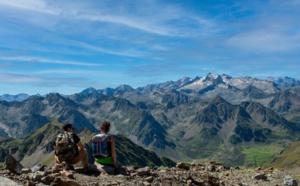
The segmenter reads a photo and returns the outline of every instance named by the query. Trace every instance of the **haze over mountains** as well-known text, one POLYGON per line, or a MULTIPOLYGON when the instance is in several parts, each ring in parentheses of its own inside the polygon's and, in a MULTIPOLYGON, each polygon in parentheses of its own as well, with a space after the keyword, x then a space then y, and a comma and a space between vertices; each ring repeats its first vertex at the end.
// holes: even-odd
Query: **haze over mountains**
POLYGON ((50 93, 45 96, 37 96, 19 97, 1 96, 0 107, 0 135, 4 138, 10 137, 17 138, 23 138, 54 120, 73 123, 79 132, 85 129, 96 132, 102 120, 107 119, 113 123, 112 133, 120 133, 130 139, 137 144, 154 151, 159 155, 170 157, 176 160, 217 160, 229 165, 237 164, 242 165, 258 165, 270 161, 284 148, 290 143, 299 140, 300 134, 300 81, 289 77, 279 78, 271 78, 264 80, 248 77, 233 78, 227 75, 216 75, 209 73, 205 77, 183 78, 177 81, 170 81, 162 83, 149 85, 135 89, 127 85, 122 85, 116 88, 109 88, 97 90, 93 88, 88 88, 79 93, 70 95, 61 95, 57 93, 50 93), (253 151, 258 150, 265 155, 259 160, 253 158, 253 151))

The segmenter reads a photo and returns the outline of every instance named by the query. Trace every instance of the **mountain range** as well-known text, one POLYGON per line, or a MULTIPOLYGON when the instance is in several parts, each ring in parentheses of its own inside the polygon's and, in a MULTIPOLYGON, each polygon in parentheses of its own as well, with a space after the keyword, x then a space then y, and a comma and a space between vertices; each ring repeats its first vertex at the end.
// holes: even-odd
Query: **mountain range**
POLYGON ((1 95, 0 108, 0 137, 5 138, 25 138, 33 132, 55 120, 73 123, 78 132, 85 130, 96 132, 104 118, 110 120, 113 125, 111 132, 115 134, 122 134, 133 142, 162 156, 170 157, 174 160, 184 160, 193 161, 216 160, 229 165, 261 165, 271 160, 290 143, 299 140, 300 122, 300 81, 293 78, 269 78, 265 80, 249 77, 240 77, 236 78, 225 75, 216 75, 210 73, 203 77, 190 78, 186 77, 178 80, 144 86, 135 89, 128 85, 122 85, 116 88, 96 89, 91 87, 73 95, 61 95, 57 93, 50 93, 44 96, 36 95, 21 99, 17 97, 13 99, 7 95, 5 100, 1 95))

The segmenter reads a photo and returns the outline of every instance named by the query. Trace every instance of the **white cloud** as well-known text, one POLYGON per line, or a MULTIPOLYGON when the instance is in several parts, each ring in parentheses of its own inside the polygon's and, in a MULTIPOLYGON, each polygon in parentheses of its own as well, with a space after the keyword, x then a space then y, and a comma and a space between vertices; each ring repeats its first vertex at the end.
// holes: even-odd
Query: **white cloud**
MULTIPOLYGON (((193 37, 199 35, 199 33, 203 33, 207 34, 214 30, 214 25, 212 21, 191 13, 177 6, 173 6, 156 1, 146 3, 148 7, 143 3, 137 3, 136 7, 130 7, 118 5, 128 11, 118 11, 117 5, 114 10, 110 7, 112 3, 108 3, 109 5, 93 7, 93 4, 89 4, 89 2, 85 2, 65 3, 58 1, 54 3, 50 1, 32 0, 28 1, 24 0, 8 1, 4 0, 0 0, 0 6, 6 6, 17 9, 22 10, 58 16, 62 19, 68 19, 84 23, 81 21, 100 22, 104 22, 124 26, 145 32, 165 36, 193 37), (82 5, 84 4, 84 8, 89 8, 83 10, 82 5), (177 26, 178 22, 182 26, 177 26)), ((44 22, 46 18, 43 16, 44 22)), ((52 19, 54 19, 49 17, 47 19, 52 19)), ((32 17, 32 19, 37 19, 32 17)))
POLYGON ((37 85, 45 87, 51 86, 55 86, 63 84, 77 84, 88 85, 86 84, 91 82, 91 81, 85 78, 81 77, 73 77, 69 78, 63 77, 56 76, 58 77, 43 77, 30 75, 18 73, 14 73, 0 72, 0 83, 13 84, 21 84, 25 83, 30 84, 37 85))
POLYGON ((45 1, 41 0, 15 0, 11 1, 5 0, 0 0, 0 6, 5 6, 18 9, 30 11, 34 11, 48 14, 52 14, 56 15, 60 13, 61 12, 57 10, 59 9, 48 9, 47 4, 45 1))
POLYGON ((72 41, 78 45, 79 46, 87 49, 99 52, 109 54, 121 56, 134 57, 141 57, 145 55, 145 52, 138 51, 133 49, 126 49, 121 51, 113 50, 106 49, 96 46, 82 42, 76 41, 72 41))
POLYGON ((35 77, 27 75, 22 74, 8 73, 1 72, 0 75, 0 82, 3 83, 35 83, 43 81, 43 79, 39 77, 35 77))
POLYGON ((291 35, 273 32, 266 30, 260 30, 262 31, 258 31, 246 32, 232 37, 232 38, 228 39, 227 44, 230 46, 236 47, 242 49, 259 52, 278 52, 285 51, 298 50, 300 47, 300 39, 299 34, 291 35))
POLYGON ((60 75, 64 75, 62 76, 69 75, 89 75, 86 77, 90 77, 95 76, 99 78, 102 77, 106 77, 104 78, 111 77, 122 77, 122 73, 118 72, 107 71, 103 70, 86 70, 68 69, 49 69, 47 70, 40 70, 32 72, 34 74, 49 74, 54 75, 52 74, 60 75))
POLYGON ((4 61, 8 61, 25 62, 41 63, 58 64, 65 64, 69 65, 84 66, 103 66, 103 64, 94 63, 84 62, 73 61, 65 60, 59 60, 43 58, 39 57, 25 56, 19 56, 17 57, 0 57, 0 60, 4 61))

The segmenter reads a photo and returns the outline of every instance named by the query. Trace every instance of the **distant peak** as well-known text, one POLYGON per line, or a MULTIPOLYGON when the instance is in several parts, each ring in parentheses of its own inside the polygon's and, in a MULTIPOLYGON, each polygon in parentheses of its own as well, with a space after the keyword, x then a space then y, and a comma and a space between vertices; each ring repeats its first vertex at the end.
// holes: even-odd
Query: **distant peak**
POLYGON ((91 87, 90 87, 86 89, 81 92, 81 94, 89 94, 97 92, 97 90, 95 88, 91 87))
POLYGON ((124 84, 119 86, 115 89, 118 91, 122 91, 123 90, 130 91, 135 89, 129 85, 124 84))
POLYGON ((222 78, 232 79, 232 77, 226 74, 222 74, 222 78))
POLYGON ((209 73, 205 76, 212 79, 217 79, 219 76, 220 78, 220 76, 216 74, 209 73))

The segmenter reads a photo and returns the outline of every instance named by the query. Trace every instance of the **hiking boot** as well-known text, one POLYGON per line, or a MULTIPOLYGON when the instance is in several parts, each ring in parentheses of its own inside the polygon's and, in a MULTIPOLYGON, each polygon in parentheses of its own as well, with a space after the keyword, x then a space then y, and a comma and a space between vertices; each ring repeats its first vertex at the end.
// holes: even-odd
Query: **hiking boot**
POLYGON ((126 173, 126 168, 122 167, 118 167, 114 170, 114 174, 121 174, 125 175, 126 173))
POLYGON ((95 165, 89 165, 85 167, 82 169, 86 172, 100 172, 95 165))

